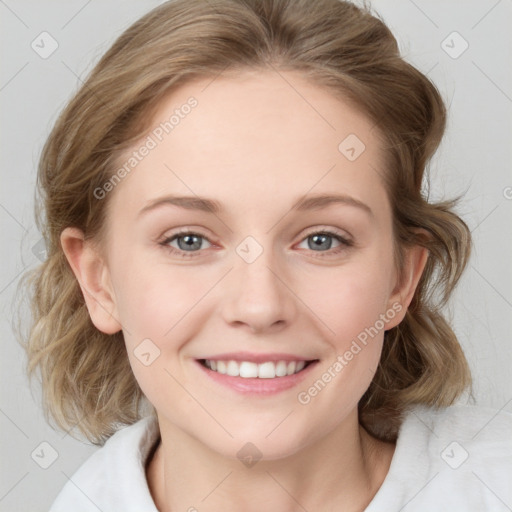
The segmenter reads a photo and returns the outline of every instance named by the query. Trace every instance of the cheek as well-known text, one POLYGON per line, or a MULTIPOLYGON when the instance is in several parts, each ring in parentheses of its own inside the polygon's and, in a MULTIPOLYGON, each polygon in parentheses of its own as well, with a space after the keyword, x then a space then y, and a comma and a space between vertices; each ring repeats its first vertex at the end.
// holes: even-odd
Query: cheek
POLYGON ((125 266, 119 265, 113 275, 115 283, 117 310, 123 329, 123 336, 133 372, 141 388, 153 403, 158 403, 161 389, 166 389, 167 393, 180 395, 181 391, 168 373, 174 373, 180 365, 180 360, 186 358, 186 348, 201 329, 204 322, 206 300, 202 300, 219 279, 219 274, 206 267, 169 266, 161 263, 147 264, 147 257, 134 258, 125 266))
MULTIPOLYGON (((323 273, 316 273, 314 289, 310 287, 305 293, 305 301, 323 322, 330 335, 326 338, 333 340, 334 349, 342 350, 354 339, 367 329, 375 325, 381 314, 385 313, 387 303, 389 296, 389 281, 385 269, 372 262, 367 262, 360 265, 349 265, 335 269, 330 269, 323 273)), ((377 326, 382 330, 381 321, 377 326)))
POLYGON ((314 305, 310 308, 320 317, 324 326, 324 338, 330 345, 330 353, 324 358, 314 379, 305 382, 297 396, 298 403, 310 414, 327 418, 324 424, 326 430, 333 429, 356 407, 361 397, 370 385, 380 360, 385 328, 381 315, 385 316, 388 296, 388 281, 377 267, 365 265, 358 269, 355 265, 316 277, 317 291, 305 298, 305 302, 314 305), (318 289, 324 289, 325 293, 318 293, 318 289))
POLYGON ((210 282, 212 277, 191 268, 179 267, 172 268, 159 264, 153 265, 147 264, 142 257, 139 261, 132 259, 129 265, 116 275, 116 289, 118 312, 123 328, 123 335, 131 367, 139 386, 155 407, 164 409, 170 399, 185 408, 189 406, 181 388, 173 378, 175 375, 181 383, 181 377, 176 373, 183 353, 182 349, 195 334, 200 322, 191 325, 198 303, 211 286, 210 282))
POLYGON ((148 264, 144 258, 137 259, 133 258, 129 265, 119 270, 115 275, 116 302, 121 322, 128 333, 128 337, 147 337, 161 340, 168 338, 167 334, 174 328, 201 299, 211 285, 212 277, 210 271, 193 267, 177 266, 171 267, 161 263, 153 264, 148 264))

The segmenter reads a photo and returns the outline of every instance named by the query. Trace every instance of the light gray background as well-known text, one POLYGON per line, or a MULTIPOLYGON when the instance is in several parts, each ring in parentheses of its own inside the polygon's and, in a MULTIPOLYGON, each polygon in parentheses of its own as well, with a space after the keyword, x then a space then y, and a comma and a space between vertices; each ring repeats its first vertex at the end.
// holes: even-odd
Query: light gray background
MULTIPOLYGON (((470 265, 453 302, 454 323, 472 368, 477 404, 511 410, 512 388, 510 373, 512 354, 510 347, 512 308, 512 176, 510 171, 512 122, 511 23, 512 4, 510 0, 433 1, 421 0, 374 0, 373 5, 396 34, 405 57, 431 77, 440 89, 450 109, 448 131, 432 167, 432 197, 436 199, 467 191, 459 210, 473 231, 475 250, 470 265), (444 51, 441 43, 455 30, 469 43, 469 48, 456 59, 444 51)), ((31 1, 0 0, 1 40, 0 98, 1 106, 1 177, 0 210, 2 259, 0 271, 0 298, 2 318, 0 430, 1 434, 0 511, 45 511, 68 478, 97 447, 76 441, 68 434, 55 431, 45 423, 41 411, 39 389, 30 392, 24 372, 24 356, 11 331, 12 300, 20 274, 27 268, 37 263, 37 244, 40 238, 33 221, 33 195, 37 161, 44 141, 58 113, 78 87, 82 78, 118 35, 141 15, 160 3, 155 0, 101 0, 31 1), (58 49, 46 59, 41 58, 30 46, 44 30, 58 42, 58 49), (48 469, 42 469, 30 455, 43 442, 49 442, 59 457, 48 469)), ((462 40, 452 36, 443 44, 452 46, 451 53, 460 51, 462 40)))

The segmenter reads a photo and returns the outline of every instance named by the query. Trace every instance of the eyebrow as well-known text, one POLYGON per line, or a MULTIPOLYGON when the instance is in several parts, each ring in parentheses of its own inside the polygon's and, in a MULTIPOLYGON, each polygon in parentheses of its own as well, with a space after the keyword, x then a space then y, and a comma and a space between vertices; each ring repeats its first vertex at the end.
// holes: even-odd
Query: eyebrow
MULTIPOLYGON (((223 209, 220 203, 212 199, 196 196, 178 196, 168 195, 149 202, 145 207, 141 209, 138 215, 140 216, 159 207, 166 205, 174 205, 185 209, 203 211, 209 213, 217 214, 221 213, 223 209)), ((298 199, 289 210, 294 211, 306 211, 322 209, 332 204, 340 204, 358 208, 373 216, 373 212, 369 206, 363 202, 357 199, 347 195, 325 194, 318 194, 320 195, 303 196, 298 199)))

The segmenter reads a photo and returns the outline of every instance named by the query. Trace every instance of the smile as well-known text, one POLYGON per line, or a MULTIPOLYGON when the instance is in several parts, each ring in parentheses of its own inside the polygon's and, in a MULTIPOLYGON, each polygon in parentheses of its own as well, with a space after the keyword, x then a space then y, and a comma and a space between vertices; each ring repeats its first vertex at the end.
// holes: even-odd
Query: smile
POLYGON ((303 360, 299 361, 266 361, 258 364, 258 363, 247 361, 221 360, 214 360, 206 359, 201 361, 205 367, 217 373, 234 377, 248 378, 270 379, 279 378, 293 375, 299 373, 307 366, 308 362, 303 360))
POLYGON ((272 396, 297 387, 312 373, 319 362, 319 359, 307 359, 302 356, 288 353, 259 353, 240 351, 211 355, 195 360, 196 366, 212 384, 221 386, 242 395, 249 396, 263 397, 272 396))

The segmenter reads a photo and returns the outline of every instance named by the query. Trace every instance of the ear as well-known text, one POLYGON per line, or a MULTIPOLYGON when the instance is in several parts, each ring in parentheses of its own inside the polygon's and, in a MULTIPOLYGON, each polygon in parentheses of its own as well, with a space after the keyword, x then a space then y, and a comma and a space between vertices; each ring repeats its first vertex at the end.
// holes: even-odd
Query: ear
POLYGON ((420 245, 415 245, 404 249, 404 264, 400 274, 397 278, 397 283, 388 301, 388 309, 392 309, 399 312, 390 322, 386 324, 386 331, 399 324, 403 319, 411 302, 424 269, 428 258, 428 250, 420 245), (398 308, 398 304, 402 307, 398 308))
POLYGON ((60 240, 63 251, 79 284, 83 294, 90 317, 97 329, 107 334, 114 334, 122 329, 121 323, 119 322, 114 294, 110 279, 110 274, 107 266, 97 247, 90 241, 86 241, 83 233, 80 229, 67 227, 61 234, 60 240))

